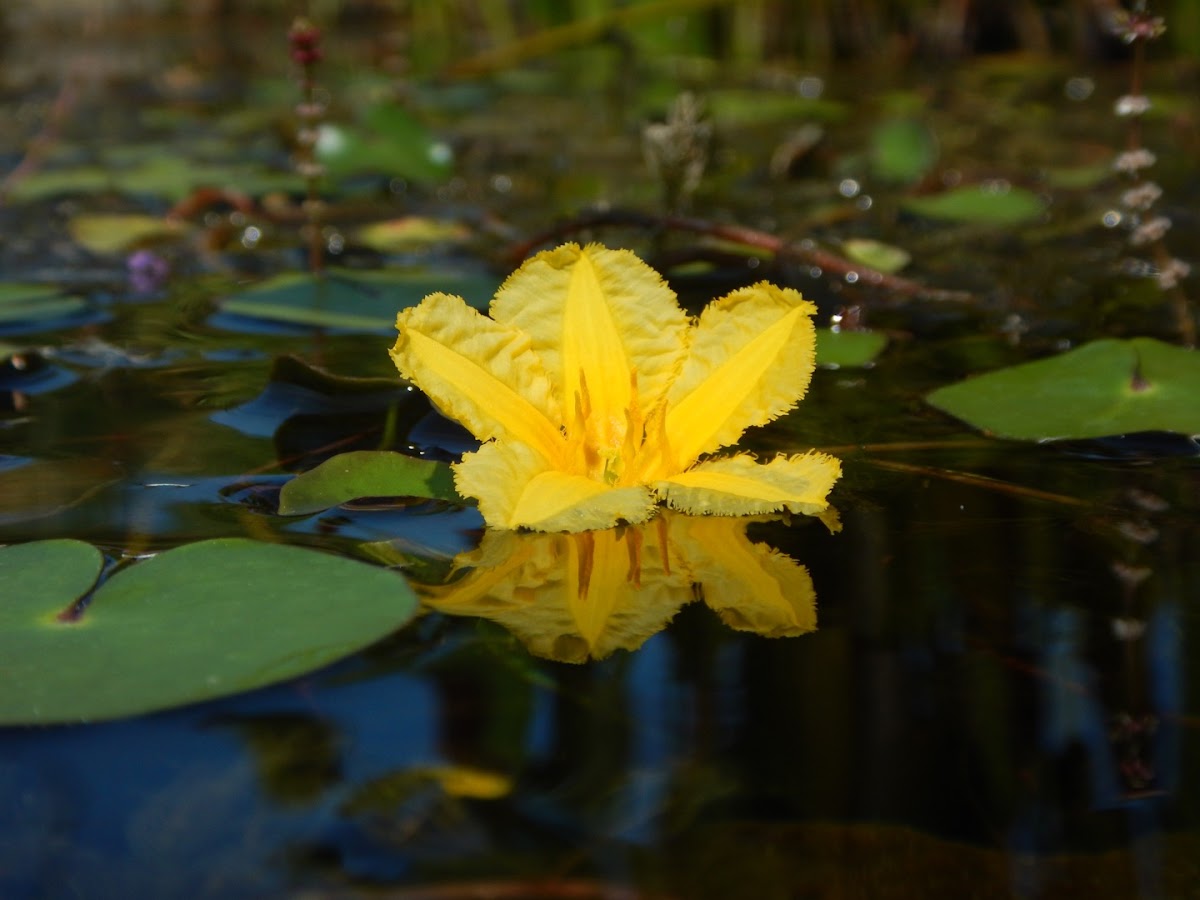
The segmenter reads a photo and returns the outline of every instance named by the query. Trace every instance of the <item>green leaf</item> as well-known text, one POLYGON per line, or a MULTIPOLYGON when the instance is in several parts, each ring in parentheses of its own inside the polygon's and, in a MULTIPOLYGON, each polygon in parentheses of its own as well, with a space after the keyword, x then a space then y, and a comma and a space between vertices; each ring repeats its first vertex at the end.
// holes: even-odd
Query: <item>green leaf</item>
POLYGON ((392 103, 376 104, 366 111, 360 126, 346 126, 327 124, 321 126, 315 148, 316 156, 334 178, 354 174, 374 174, 406 178, 429 183, 440 183, 452 175, 454 162, 452 150, 406 110, 392 103))
POLYGON ((850 239, 843 242, 842 247, 844 253, 850 260, 869 266, 878 271, 890 274, 900 271, 911 261, 911 255, 904 249, 870 239, 850 239))
POLYGON ((322 510, 356 499, 368 497, 414 497, 464 502, 455 489, 451 469, 446 463, 418 458, 391 451, 353 451, 335 456, 286 483, 280 493, 279 512, 283 515, 300 515, 322 510))
POLYGON ((908 198, 901 205, 909 212, 926 217, 966 223, 1000 226, 1021 224, 1036 220, 1046 210, 1046 202, 1034 193, 1026 189, 1009 187, 997 188, 981 185, 958 188, 938 194, 908 198))
POLYGON ((0 325, 21 322, 31 322, 64 317, 83 311, 89 306, 84 299, 66 295, 57 287, 39 284, 3 283, 0 287, 0 325))
POLYGON ((851 109, 846 103, 819 98, 808 98, 796 94, 774 93, 753 89, 732 88, 715 90, 705 94, 706 106, 713 120, 724 127, 746 127, 783 121, 799 124, 805 122, 838 122, 848 117, 851 109))
POLYGON ((130 194, 158 195, 171 200, 182 200, 199 187, 207 186, 235 190, 252 195, 276 191, 294 191, 303 189, 303 180, 292 171, 273 171, 264 166, 240 162, 223 165, 196 160, 180 148, 169 144, 143 144, 130 147, 116 147, 109 150, 103 165, 91 164, 42 169, 18 181, 10 195, 16 201, 30 201, 65 193, 94 194, 112 191, 130 194))
POLYGON ((816 355, 818 365, 839 368, 864 366, 872 362, 886 346, 887 338, 884 333, 871 331, 840 331, 834 332, 829 329, 818 329, 816 335, 816 355))
POLYGON ((926 397, 929 404, 996 436, 1025 440, 1083 439, 1157 430, 1200 435, 1200 353, 1146 338, 1127 340, 1100 339, 1061 355, 996 371, 936 390, 926 397))
POLYGON ((873 131, 870 143, 870 165, 872 174, 882 180, 898 184, 909 184, 919 181, 932 169, 938 158, 938 148, 936 139, 926 126, 919 121, 908 118, 897 118, 881 122, 873 131))
POLYGON ((144 214, 82 214, 74 217, 68 222, 68 230, 75 241, 94 253, 101 255, 116 254, 142 243, 170 239, 180 236, 185 229, 182 223, 144 214))
POLYGON ((0 724, 68 722, 118 718, 241 692, 313 671, 370 644, 408 621, 416 610, 416 599, 405 580, 394 572, 353 560, 305 549, 234 538, 206 541, 183 546, 121 570, 100 587, 74 622, 58 618, 95 576, 99 554, 63 540, 0 548, 0 661, 0 724))
POLYGON ((1106 161, 1102 163, 1064 167, 1050 168, 1045 173, 1045 183, 1051 188, 1061 190, 1084 190, 1098 187, 1104 182, 1113 178, 1114 173, 1110 162, 1106 161))
MULTIPOLYGON (((103 556, 97 548, 82 541, 63 539, 54 539, 26 543, 0 548, 0 646, 11 630, 23 625, 28 613, 20 597, 37 597, 45 610, 43 624, 53 624, 58 613, 69 608, 92 588, 103 566, 103 556)), ((0 681, 0 692, 4 691, 5 679, 0 681)))
POLYGON ((420 302, 427 294, 437 292, 457 293, 478 309, 486 309, 499 283, 495 277, 465 274, 460 271, 380 272, 362 272, 333 269, 320 276, 304 273, 290 273, 271 278, 222 302, 223 312, 277 322, 364 332, 389 332, 393 329, 397 311, 420 302))
POLYGON ((399 218, 371 223, 358 229, 354 236, 357 241, 382 253, 414 252, 443 244, 456 244, 465 241, 472 234, 466 226, 457 222, 417 216, 406 216, 399 218))

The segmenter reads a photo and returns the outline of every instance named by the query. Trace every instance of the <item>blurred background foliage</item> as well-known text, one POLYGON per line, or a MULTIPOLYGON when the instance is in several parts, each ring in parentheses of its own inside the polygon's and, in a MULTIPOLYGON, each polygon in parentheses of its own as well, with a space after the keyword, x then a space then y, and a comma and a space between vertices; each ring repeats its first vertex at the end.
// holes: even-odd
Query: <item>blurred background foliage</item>
MULTIPOLYGON (((464 71, 461 62, 507 48, 503 62, 598 39, 613 42, 633 41, 641 51, 755 64, 784 59, 800 59, 810 65, 851 57, 899 63, 995 52, 1068 53, 1099 57, 1121 54, 1121 45, 1107 30, 1106 20, 1122 6, 1120 0, 520 0, 135 0, 27 0, 0 6, 0 24, 8 41, 31 30, 96 29, 143 19, 182 16, 208 23, 227 17, 263 16, 264 24, 283 15, 305 14, 325 23, 387 22, 415 72, 464 71)), ((1159 0, 1150 4, 1152 11, 1167 18, 1169 33, 1160 51, 1200 56, 1200 4, 1192 0, 1159 0)))

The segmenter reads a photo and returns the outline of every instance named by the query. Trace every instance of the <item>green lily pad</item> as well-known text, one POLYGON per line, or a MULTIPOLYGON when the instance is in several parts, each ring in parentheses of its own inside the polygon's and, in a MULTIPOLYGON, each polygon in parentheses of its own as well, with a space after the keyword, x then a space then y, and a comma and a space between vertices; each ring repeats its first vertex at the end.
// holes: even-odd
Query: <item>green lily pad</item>
POLYGON ((936 138, 924 124, 912 118, 895 118, 880 123, 874 130, 871 137, 869 160, 872 174, 879 179, 896 184, 910 184, 920 180, 931 170, 938 158, 938 148, 936 138))
POLYGON ((222 312, 281 323, 364 332, 390 332, 394 327, 397 311, 418 304, 427 294, 438 292, 458 294, 475 308, 486 309, 499 283, 495 277, 443 271, 397 272, 365 272, 330 269, 322 277, 304 273, 289 273, 271 278, 222 302, 222 312))
POLYGON ((322 510, 356 499, 370 497, 413 497, 463 502, 455 489, 450 466, 443 462, 422 459, 391 451, 354 451, 335 456, 286 483, 280 493, 279 512, 283 515, 300 515, 322 510))
POLYGON ((1150 431, 1200 435, 1200 353, 1145 337, 1128 340, 1102 339, 1057 356, 988 373, 931 392, 925 399, 934 406, 996 436, 1024 440, 1086 439, 1150 431))
POLYGON ((97 548, 85 542, 66 539, 53 539, 14 545, 0 549, 0 643, 12 629, 24 626, 29 612, 20 601, 13 602, 11 598, 38 597, 46 613, 37 621, 48 625, 53 624, 58 614, 69 608, 93 587, 104 564, 103 556, 97 548))
POLYGON ((0 681, 0 724, 72 722, 124 717, 245 691, 313 671, 376 641, 412 618, 417 600, 404 579, 392 571, 345 558, 306 549, 231 538, 189 544, 122 569, 99 588, 76 617, 62 616, 95 579, 99 554, 73 541, 37 542, 0 549, 0 652, 5 676, 0 681))
POLYGON ((0 288, 0 325, 38 321, 61 318, 77 314, 87 309, 88 305, 82 298, 64 295, 60 288, 41 284, 1 283, 0 288))
POLYGON ((1036 194, 1026 189, 1013 187, 996 188, 983 185, 977 185, 953 189, 942 193, 909 198, 901 204, 907 211, 925 217, 965 223, 998 226, 1023 224, 1038 219, 1045 211, 1047 203, 1036 194))
POLYGON ((837 368, 861 367, 869 364, 881 353, 887 343, 887 337, 883 332, 867 331, 849 331, 843 330, 835 332, 828 329, 818 329, 816 335, 816 356, 818 365, 837 368))

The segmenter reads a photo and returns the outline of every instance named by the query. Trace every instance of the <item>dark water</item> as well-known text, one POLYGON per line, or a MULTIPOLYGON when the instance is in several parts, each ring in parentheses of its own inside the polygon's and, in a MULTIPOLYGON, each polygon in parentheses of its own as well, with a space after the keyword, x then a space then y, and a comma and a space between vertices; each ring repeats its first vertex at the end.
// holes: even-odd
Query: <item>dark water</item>
MULTIPOLYGON (((1033 62, 1006 69, 987 59, 947 73, 896 75, 941 138, 940 170, 1028 183, 1053 197, 1049 215, 1028 226, 996 228, 931 223, 898 212, 902 189, 882 185, 858 206, 838 192, 887 102, 858 96, 855 72, 826 72, 825 86, 851 113, 789 177, 770 181, 766 160, 793 120, 728 126, 692 212, 792 236, 883 238, 914 253, 908 277, 973 294, 955 304, 861 291, 806 264, 745 266, 689 239, 618 230, 594 235, 664 264, 699 255, 715 266, 675 271, 676 289, 695 303, 764 274, 800 287, 829 315, 860 312, 893 340, 872 368, 820 369, 800 409, 746 438, 759 451, 818 446, 842 456, 846 474, 832 496, 844 527, 835 535, 813 522, 754 523, 748 534, 809 569, 817 597, 817 631, 774 640, 733 630, 702 602, 689 603, 637 650, 578 665, 536 658, 500 624, 432 612, 360 654, 297 680, 234 697, 111 723, 0 730, 0 894, 6 897, 1194 897, 1200 889, 1196 613, 1200 573, 1200 469, 1190 441, 1162 436, 1041 446, 983 438, 920 402, 924 392, 970 373, 1045 354, 1099 334, 1172 336, 1165 304, 1119 274, 1120 237, 1096 224, 1117 186, 1054 192, 1043 179, 1048 167, 1099 160, 1124 134, 1107 113, 1126 73, 1105 63, 1033 62), (1070 100, 1070 78, 1089 81, 1094 101, 1070 100)), ((67 234, 80 211, 164 213, 167 198, 120 191, 73 191, 13 199, 1 210, 3 280, 68 285, 87 301, 80 309, 2 337, 23 351, 0 385, 0 543, 79 537, 118 559, 220 535, 278 539, 359 557, 369 542, 391 541, 413 556, 416 575, 438 576, 480 540, 482 522, 471 508, 352 505, 297 519, 271 515, 285 476, 337 450, 378 447, 389 422, 400 422, 391 446, 448 456, 457 438, 431 423, 420 400, 316 394, 270 373, 283 353, 347 376, 391 376, 387 333, 334 334, 214 317, 214 303, 260 275, 304 266, 295 226, 273 223, 259 246, 223 205, 195 223, 209 231, 157 246, 173 274, 140 294, 123 254, 81 250, 67 234)), ((565 67, 430 94, 425 114, 456 146, 459 176, 437 187, 364 179, 342 185, 332 243, 342 263, 504 275, 500 249, 585 204, 652 205, 658 195, 639 158, 636 113, 680 81, 668 66, 641 88, 565 67), (465 221, 469 240, 382 254, 355 243, 353 225, 406 213, 465 221)), ((283 168, 288 151, 271 132, 292 104, 286 81, 212 63, 193 43, 168 41, 122 71, 111 45, 76 48, 81 65, 110 61, 59 128, 53 169, 144 142, 179 150, 207 136, 212 156, 283 168)), ((1195 100, 1171 91, 1191 76, 1165 64, 1157 75, 1176 112, 1148 127, 1147 141, 1163 140, 1160 164, 1180 248, 1196 236, 1195 100)), ((33 131, 59 83, 49 63, 14 54, 3 104, 33 131)), ((6 170, 20 159, 21 140, 7 137, 6 170)), ((330 617, 354 596, 330 596, 330 617)))

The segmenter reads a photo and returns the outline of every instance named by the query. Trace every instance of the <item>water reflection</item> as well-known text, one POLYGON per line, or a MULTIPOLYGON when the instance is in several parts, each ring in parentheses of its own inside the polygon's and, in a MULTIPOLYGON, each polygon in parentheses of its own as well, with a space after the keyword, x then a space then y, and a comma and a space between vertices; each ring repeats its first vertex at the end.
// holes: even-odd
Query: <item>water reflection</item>
POLYGON ((810 572, 791 558, 747 537, 747 526, 760 518, 698 517, 666 512, 647 524, 571 534, 487 530, 479 547, 455 558, 456 580, 441 586, 417 586, 427 607, 447 614, 480 617, 497 622, 515 634, 533 654, 564 663, 603 658, 617 650, 635 650, 665 626, 684 605, 701 598, 731 628, 774 637, 799 635, 816 630, 816 599, 810 572))

